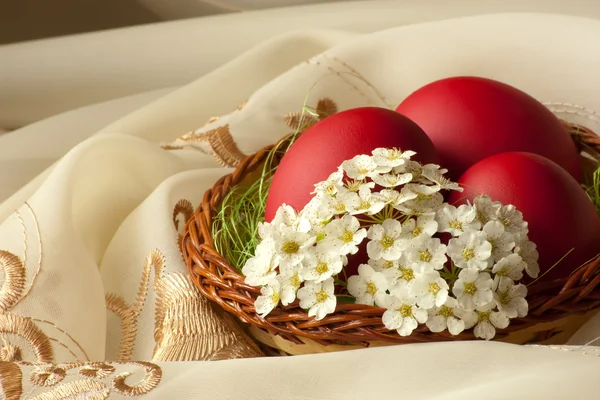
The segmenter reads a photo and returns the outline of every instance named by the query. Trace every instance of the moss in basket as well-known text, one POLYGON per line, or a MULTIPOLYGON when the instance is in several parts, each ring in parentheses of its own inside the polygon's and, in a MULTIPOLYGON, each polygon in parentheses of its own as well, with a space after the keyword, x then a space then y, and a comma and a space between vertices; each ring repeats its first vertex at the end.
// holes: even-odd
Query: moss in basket
POLYGON ((598 214, 600 217, 600 167, 593 172, 591 181, 584 185, 584 187, 598 214))
MULTIPOLYGON (((215 249, 222 255, 240 272, 247 260, 252 257, 259 242, 258 225, 264 218, 267 195, 276 166, 275 160, 283 155, 293 143, 300 133, 299 128, 288 137, 280 141, 269 153, 262 167, 252 174, 252 179, 246 179, 252 183, 236 186, 225 196, 213 220, 212 232, 215 249)), ((316 115, 316 111, 304 105, 298 126, 304 126, 301 122, 303 118, 316 115)))

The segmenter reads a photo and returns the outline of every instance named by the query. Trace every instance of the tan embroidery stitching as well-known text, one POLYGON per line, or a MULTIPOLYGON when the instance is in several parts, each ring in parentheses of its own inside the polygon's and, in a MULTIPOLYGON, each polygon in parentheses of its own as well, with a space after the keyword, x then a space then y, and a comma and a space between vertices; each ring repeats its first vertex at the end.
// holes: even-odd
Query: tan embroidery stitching
POLYGON ((156 347, 154 352, 153 361, 177 361, 208 360, 213 358, 215 354, 226 348, 231 348, 230 355, 239 358, 257 357, 262 355, 254 343, 244 335, 238 325, 223 312, 219 314, 193 285, 188 276, 180 273, 172 273, 162 277, 156 282, 154 288, 157 294, 155 334, 156 347))
MULTIPOLYGON (((29 203, 25 201, 25 205, 30 212, 34 222, 36 231, 36 235, 38 243, 38 252, 39 256, 38 263, 30 283, 27 287, 24 292, 19 299, 16 304, 26 297, 32 289, 37 278, 41 270, 41 265, 43 253, 42 248, 41 236, 39 224, 37 216, 29 203)), ((28 240, 25 228, 24 229, 24 233, 25 241, 24 245, 25 251, 27 251, 28 245, 28 240)), ((25 254, 24 260, 28 257, 25 254)), ((23 260, 24 267, 26 264, 23 260)))
POLYGON ((157 387, 162 378, 162 370, 158 365, 146 362, 131 362, 128 364, 137 366, 144 367, 146 374, 137 385, 131 385, 126 382, 127 378, 132 374, 129 372, 123 373, 117 376, 113 381, 113 387, 117 392, 126 396, 137 396, 146 394, 157 387))
POLYGON ((22 360, 22 352, 21 348, 13 344, 8 344, 3 338, 4 344, 0 352, 0 361, 13 362, 22 360))
POLYGON ((109 364, 101 362, 93 362, 95 363, 90 363, 82 367, 79 371, 80 374, 87 377, 103 379, 111 375, 115 372, 115 367, 109 364))
POLYGON ((151 269, 155 267, 155 275, 159 276, 162 272, 164 261, 162 254, 158 250, 154 250, 146 259, 142 272, 142 276, 135 302, 133 305, 129 305, 122 297, 111 293, 106 295, 106 300, 107 308, 118 316, 121 322, 122 336, 121 343, 117 359, 120 362, 129 360, 133 351, 137 334, 137 326, 139 315, 144 305, 148 291, 151 269))
POLYGON ((246 156, 238 147, 233 138, 229 130, 229 125, 226 125, 214 130, 213 134, 209 135, 208 138, 209 143, 213 149, 214 155, 221 166, 230 167, 236 167, 246 156))
POLYGON ((190 146, 201 151, 206 154, 212 154, 220 165, 228 167, 235 167, 246 155, 239 149, 232 136, 229 129, 229 125, 224 125, 205 132, 198 132, 194 131, 187 133, 176 140, 174 143, 161 145, 168 150, 181 149, 190 146))
POLYGON ((51 337, 48 337, 49 340, 56 343, 62 347, 66 350, 72 355, 74 359, 78 359, 78 356, 65 344, 59 340, 55 338, 51 337))
POLYGON ((22 228, 23 236, 23 244, 24 248, 23 257, 23 263, 25 266, 27 262, 28 252, 28 243, 27 230, 23 219, 21 213, 17 210, 16 209, 15 213, 19 221, 22 228))
POLYGON ((53 386, 61 382, 65 378, 66 374, 65 369, 59 367, 53 366, 46 366, 42 367, 36 367, 32 372, 31 370, 30 379, 31 383, 38 386, 53 386))
POLYGON ((577 115, 585 118, 591 121, 596 122, 600 122, 600 114, 595 111, 582 106, 570 103, 556 102, 544 102, 543 104, 550 109, 553 113, 563 113, 577 115))
POLYGON ((52 346, 48 338, 32 320, 11 314, 0 314, 0 334, 12 334, 20 336, 32 346, 37 361, 42 362, 50 362, 54 359, 54 354, 52 346))
POLYGON ((53 364, 37 365, 25 362, 18 364, 14 363, 0 362, 0 389, 4 390, 7 400, 19 400, 23 393, 23 374, 22 367, 33 367, 28 375, 33 386, 26 399, 56 400, 67 398, 108 399, 112 389, 124 396, 138 396, 146 394, 154 389, 159 385, 162 378, 162 370, 158 365, 147 362, 114 363, 94 362, 85 364, 77 362, 62 364, 53 364), (144 370, 144 376, 134 384, 127 382, 133 371, 125 371, 118 374, 118 370, 126 367, 138 367, 144 370), (88 379, 75 379, 78 374, 88 379), (33 397, 33 393, 37 391, 37 396, 33 397), (48 390, 39 394, 40 390, 48 390))
MULTIPOLYGON (((48 324, 49 325, 69 338, 78 348, 82 353, 85 358, 85 360, 89 360, 89 357, 83 347, 67 332, 56 325, 50 321, 45 320, 36 318, 31 318, 31 320, 36 322, 48 324)), ((69 351, 73 354, 73 353, 70 349, 69 351)), ((74 358, 79 359, 77 356, 74 358)))
POLYGON ((186 199, 180 199, 176 204, 174 208, 172 216, 174 225, 176 230, 180 233, 180 224, 179 215, 183 216, 183 225, 192 217, 194 211, 194 207, 190 201, 186 199))
POLYGON ((4 394, 6 400, 20 400, 23 392, 22 381, 22 375, 21 368, 16 364, 9 362, 0 362, 0 389, 2 394, 4 394))
POLYGON ((104 383, 87 379, 85 380, 79 380, 70 382, 63 384, 52 390, 41 394, 33 398, 32 400, 58 400, 78 396, 85 395, 85 398, 91 400, 103 400, 108 399, 110 391, 104 383))
POLYGON ((237 106, 235 110, 237 111, 241 111, 248 103, 247 99, 246 101, 244 101, 237 106))
POLYGON ((216 122, 221 118, 218 116, 212 116, 214 117, 210 117, 204 125, 205 126, 206 126, 212 123, 216 122))
POLYGON ((4 281, 0 289, 0 311, 5 312, 9 311, 18 301, 21 297, 25 284, 25 268, 20 258, 17 256, 7 251, 0 250, 0 263, 4 272, 4 281))
POLYGON ((336 104, 332 99, 326 97, 319 100, 315 109, 313 110, 317 117, 314 116, 307 113, 295 112, 291 112, 284 115, 284 120, 287 126, 295 131, 293 132, 302 132, 315 124, 321 120, 338 112, 338 108, 336 104))

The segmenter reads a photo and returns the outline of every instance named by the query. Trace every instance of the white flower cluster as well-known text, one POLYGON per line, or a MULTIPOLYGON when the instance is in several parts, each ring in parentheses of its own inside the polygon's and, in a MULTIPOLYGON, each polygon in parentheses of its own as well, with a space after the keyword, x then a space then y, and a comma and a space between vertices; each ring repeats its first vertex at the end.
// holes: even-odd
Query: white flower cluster
POLYGON ((454 335, 474 327, 475 336, 486 339, 494 338, 496 328, 506 328, 511 318, 524 317, 528 311, 526 286, 518 283, 524 272, 534 278, 539 273, 537 247, 527 239, 527 224, 514 206, 493 202, 488 196, 480 196, 471 204, 456 206, 445 203, 442 190, 463 190, 444 176, 447 171, 434 164, 423 165, 411 159, 415 152, 381 148, 373 151, 372 156, 360 155, 346 161, 326 180, 315 185, 314 198, 298 213, 288 205, 281 206, 272 222, 259 224, 260 241, 254 257, 248 260, 242 271, 247 284, 261 287, 261 295, 256 299, 255 310, 264 318, 280 303, 285 307, 299 298, 299 305, 318 320, 335 311, 338 297, 352 297, 357 304, 374 305, 386 309, 382 319, 385 326, 403 336, 410 335, 419 324, 425 324, 432 333, 447 330, 454 335), (360 248, 366 249, 369 263, 358 265, 358 275, 346 277, 345 268, 360 248))

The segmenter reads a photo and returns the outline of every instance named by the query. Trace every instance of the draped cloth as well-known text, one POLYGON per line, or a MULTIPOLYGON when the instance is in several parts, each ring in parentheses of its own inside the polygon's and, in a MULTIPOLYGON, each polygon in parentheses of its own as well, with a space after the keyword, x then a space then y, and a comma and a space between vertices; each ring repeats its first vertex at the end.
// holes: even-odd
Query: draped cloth
MULTIPOLYGON (((600 84, 600 8, 585 0, 573 2, 563 14, 499 13, 493 6, 489 14, 473 16, 464 0, 445 17, 456 17, 462 6, 466 17, 444 19, 442 8, 411 17, 410 25, 401 23, 410 8, 397 2, 373 2, 281 9, 279 25, 245 32, 259 13, 219 17, 220 24, 199 20, 181 21, 180 29, 189 32, 193 21, 200 30, 226 23, 230 33, 217 44, 201 44, 213 53, 192 52, 193 68, 177 50, 178 23, 0 47, 0 127, 7 132, 0 136, 0 265, 0 387, 7 399, 111 398, 342 399, 401 397, 425 399, 597 398, 599 390, 600 353, 592 341, 600 335, 600 316, 594 317, 563 346, 521 346, 484 341, 405 345, 308 356, 265 357, 236 320, 203 298, 189 280, 177 242, 183 226, 211 184, 234 168, 241 159, 294 130, 294 118, 304 105, 340 110, 367 105, 393 107, 414 89, 437 78, 466 74, 490 77, 517 86, 544 102, 561 117, 600 132, 600 102, 597 90, 600 84), (298 17, 337 11, 335 21, 283 33, 285 18, 294 26, 298 17), (118 64, 121 56, 134 62, 124 51, 140 55, 135 64, 118 64), (102 59, 89 59, 90 48, 103 49, 102 59), (173 52, 148 53, 168 44, 173 52), (47 57, 47 70, 37 61, 36 57, 47 57), (254 39, 253 48, 239 50, 254 39)), ((556 3, 548 3, 546 12, 557 12, 556 3)))

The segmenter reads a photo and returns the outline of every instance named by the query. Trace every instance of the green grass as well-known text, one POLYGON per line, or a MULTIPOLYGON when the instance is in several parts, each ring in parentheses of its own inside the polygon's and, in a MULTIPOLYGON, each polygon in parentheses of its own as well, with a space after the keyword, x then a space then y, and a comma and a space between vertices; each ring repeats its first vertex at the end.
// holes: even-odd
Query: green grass
POLYGON ((258 230, 259 223, 264 221, 266 202, 273 175, 277 167, 278 161, 294 142, 300 132, 295 132, 287 138, 281 141, 271 150, 266 159, 259 179, 248 185, 234 187, 217 207, 217 213, 213 219, 212 231, 215 248, 235 268, 240 272, 248 259, 254 256, 255 250, 260 241, 258 230))
POLYGON ((595 208, 598 215, 600 215, 600 166, 593 174, 592 180, 590 184, 586 186, 586 191, 595 208))

